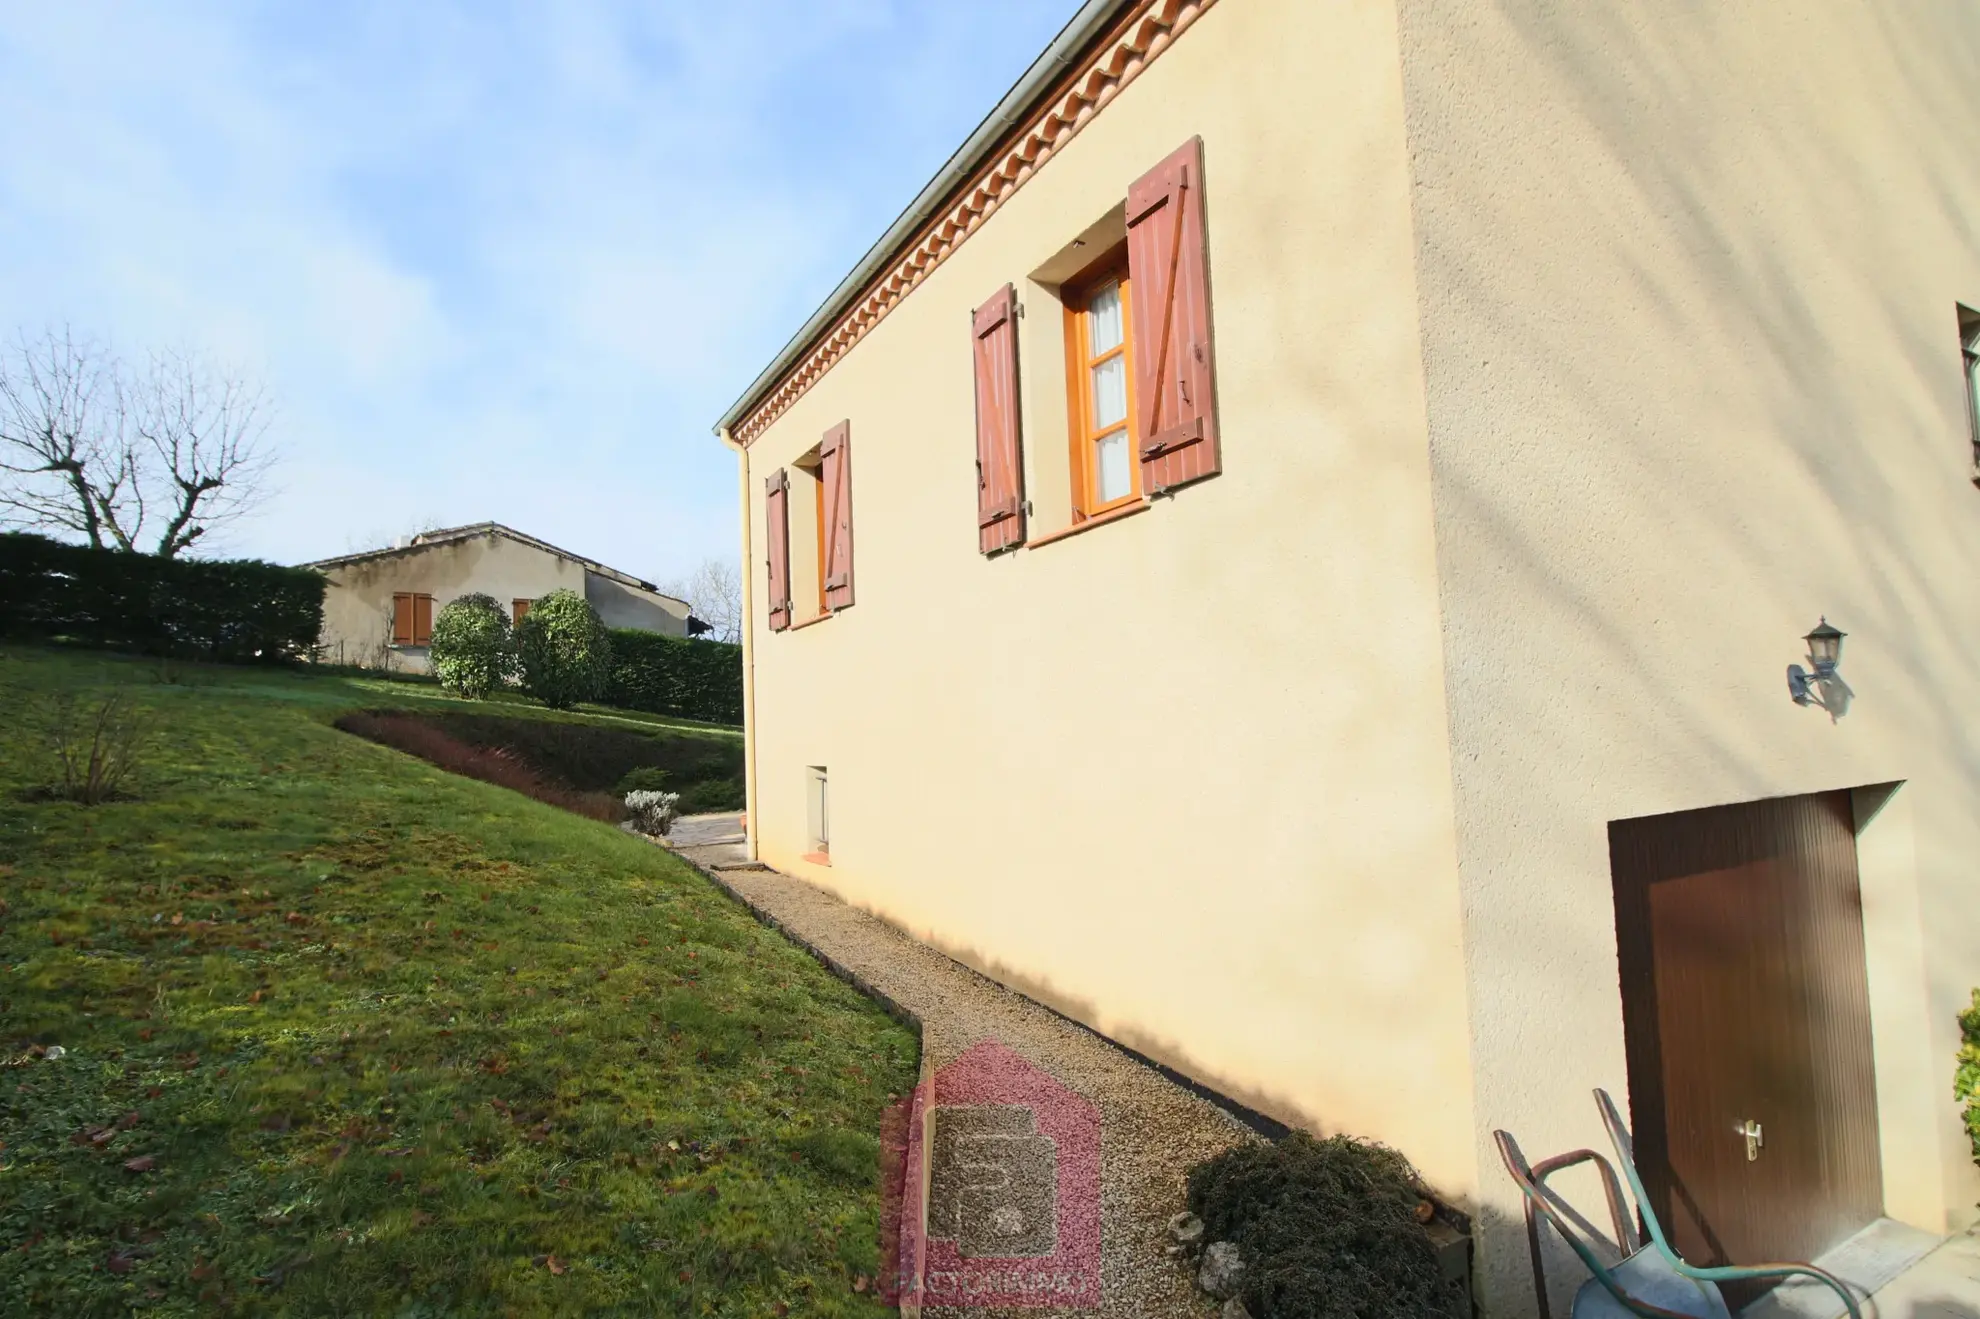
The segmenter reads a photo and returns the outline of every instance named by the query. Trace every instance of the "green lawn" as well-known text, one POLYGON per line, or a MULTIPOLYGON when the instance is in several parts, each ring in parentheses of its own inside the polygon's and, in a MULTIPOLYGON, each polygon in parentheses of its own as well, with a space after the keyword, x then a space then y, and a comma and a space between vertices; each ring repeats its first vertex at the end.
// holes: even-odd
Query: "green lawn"
POLYGON ((0 1305, 0 1314, 862 1314, 875 1312, 881 1113, 914 1083, 915 1037, 657 847, 333 730, 327 722, 343 710, 443 700, 406 684, 234 669, 178 670, 92 654, 0 647, 0 1305), (90 808, 34 796, 51 778, 46 742, 61 691, 85 704, 114 687, 129 693, 156 725, 133 798, 90 808))

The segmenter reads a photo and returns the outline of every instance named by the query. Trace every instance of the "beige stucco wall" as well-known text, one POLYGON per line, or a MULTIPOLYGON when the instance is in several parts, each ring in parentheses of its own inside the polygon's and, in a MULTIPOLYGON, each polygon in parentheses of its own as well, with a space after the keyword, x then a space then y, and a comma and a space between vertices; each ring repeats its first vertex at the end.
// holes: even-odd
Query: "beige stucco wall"
MULTIPOLYGON (((1487 1228, 1518 1209, 1486 1143, 1492 1126, 1510 1126, 1535 1156, 1601 1142, 1589 1088, 1626 1089, 1605 823, 1616 818, 1816 790, 1904 781, 1860 838, 1889 1211, 1933 1229, 1966 1220, 1980 1191, 1950 1096, 1957 1011, 1980 978, 1980 904, 1974 901, 1980 762, 1970 707, 1980 640, 1973 581, 1980 554, 1980 494, 1970 482, 1954 305, 1980 302, 1979 8, 1964 0, 1679 6, 1399 0, 1459 839, 1487 1228), (1789 702, 1781 673, 1820 614, 1849 632, 1842 669, 1858 700, 1839 723, 1789 702)), ((1502 1312, 1518 1312, 1526 1286, 1523 1253, 1509 1229, 1488 1244, 1486 1282, 1502 1312)))
POLYGON ((433 595, 436 612, 458 596, 480 592, 493 597, 506 608, 517 598, 535 599, 560 588, 587 595, 609 626, 640 627, 684 636, 686 628, 685 605, 655 594, 624 587, 588 572, 584 564, 502 535, 490 534, 463 540, 416 546, 325 569, 331 585, 326 593, 323 641, 329 659, 421 673, 430 670, 426 647, 390 647, 393 594, 403 591, 433 595))
MULTIPOLYGON (((1282 1116, 1397 1143, 1447 1192, 1468 1200, 1476 1181, 1450 788, 1395 26, 1389 0, 1222 0, 1117 98, 748 450, 745 486, 751 583, 752 827, 763 860, 832 888, 1185 1071, 1282 1116), (1203 136, 1224 473, 1129 519, 990 561, 977 554, 970 311, 1008 280, 1024 300, 1022 381, 1032 494, 1048 531, 1067 455, 1055 302, 1027 277, 1122 201, 1130 182, 1193 134, 1203 136), (765 630, 762 479, 851 419, 857 603, 845 613, 782 635, 765 630), (832 866, 803 861, 807 765, 830 771, 832 866)), ((805 616, 808 521, 793 509, 794 599, 805 616)))

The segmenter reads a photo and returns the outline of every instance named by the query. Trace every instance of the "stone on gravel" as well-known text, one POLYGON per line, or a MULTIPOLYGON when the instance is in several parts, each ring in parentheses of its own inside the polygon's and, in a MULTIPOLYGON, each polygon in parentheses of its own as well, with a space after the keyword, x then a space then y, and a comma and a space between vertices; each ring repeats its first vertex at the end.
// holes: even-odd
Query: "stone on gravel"
POLYGON ((1191 1247, 1200 1244, 1205 1229, 1202 1221, 1198 1216, 1185 1211, 1174 1216, 1169 1221, 1167 1230, 1172 1240, 1177 1244, 1184 1247, 1191 1247))
POLYGON ((1240 1299, 1234 1296, 1226 1301, 1220 1313, 1220 1319, 1253 1319, 1240 1299))
POLYGON ((1241 1285, 1243 1266, 1237 1245, 1231 1242, 1222 1241, 1209 1244, 1204 1251, 1203 1262, 1198 1275, 1198 1286, 1215 1299, 1234 1298, 1241 1285))

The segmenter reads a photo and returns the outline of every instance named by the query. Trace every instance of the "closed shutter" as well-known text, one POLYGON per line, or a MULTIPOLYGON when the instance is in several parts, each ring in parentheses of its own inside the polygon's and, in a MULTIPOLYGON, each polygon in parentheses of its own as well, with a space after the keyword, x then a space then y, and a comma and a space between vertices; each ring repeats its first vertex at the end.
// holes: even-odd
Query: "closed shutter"
POLYGON ((1215 416, 1214 381, 1203 201, 1201 138, 1193 138, 1131 186, 1126 205, 1134 335, 1137 430, 1144 494, 1154 494, 1219 472, 1220 456, 1215 416))
POLYGON ((512 625, 520 625, 530 609, 532 601, 527 598, 517 598, 512 600, 512 625))
POLYGON ((824 574, 824 606, 829 611, 837 611, 853 604, 853 547, 850 466, 850 429, 848 421, 842 421, 828 431, 820 447, 820 475, 824 506, 823 522, 825 549, 824 574))
POLYGON ((787 629, 791 622, 789 555, 788 473, 780 469, 766 480, 766 517, 769 625, 773 632, 787 629))
POLYGON ((425 646, 430 644, 433 610, 433 599, 431 595, 420 594, 413 597, 413 645, 418 646, 425 646))
POLYGON ((987 555, 1021 544, 1026 536, 1023 509, 1024 494, 1019 416, 1015 292, 1008 284, 973 313, 979 536, 979 551, 987 555))
POLYGON ((410 594, 394 594, 393 602, 392 645, 412 645, 414 633, 414 614, 413 603, 414 597, 410 594))

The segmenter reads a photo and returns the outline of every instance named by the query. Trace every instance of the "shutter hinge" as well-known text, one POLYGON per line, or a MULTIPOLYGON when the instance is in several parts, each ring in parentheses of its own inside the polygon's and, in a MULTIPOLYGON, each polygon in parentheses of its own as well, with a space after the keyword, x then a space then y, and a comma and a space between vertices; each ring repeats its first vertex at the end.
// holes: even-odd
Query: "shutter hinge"
POLYGON ((1032 501, 1025 499, 1022 505, 1024 515, 1028 518, 1033 517, 1033 508, 1032 501))

